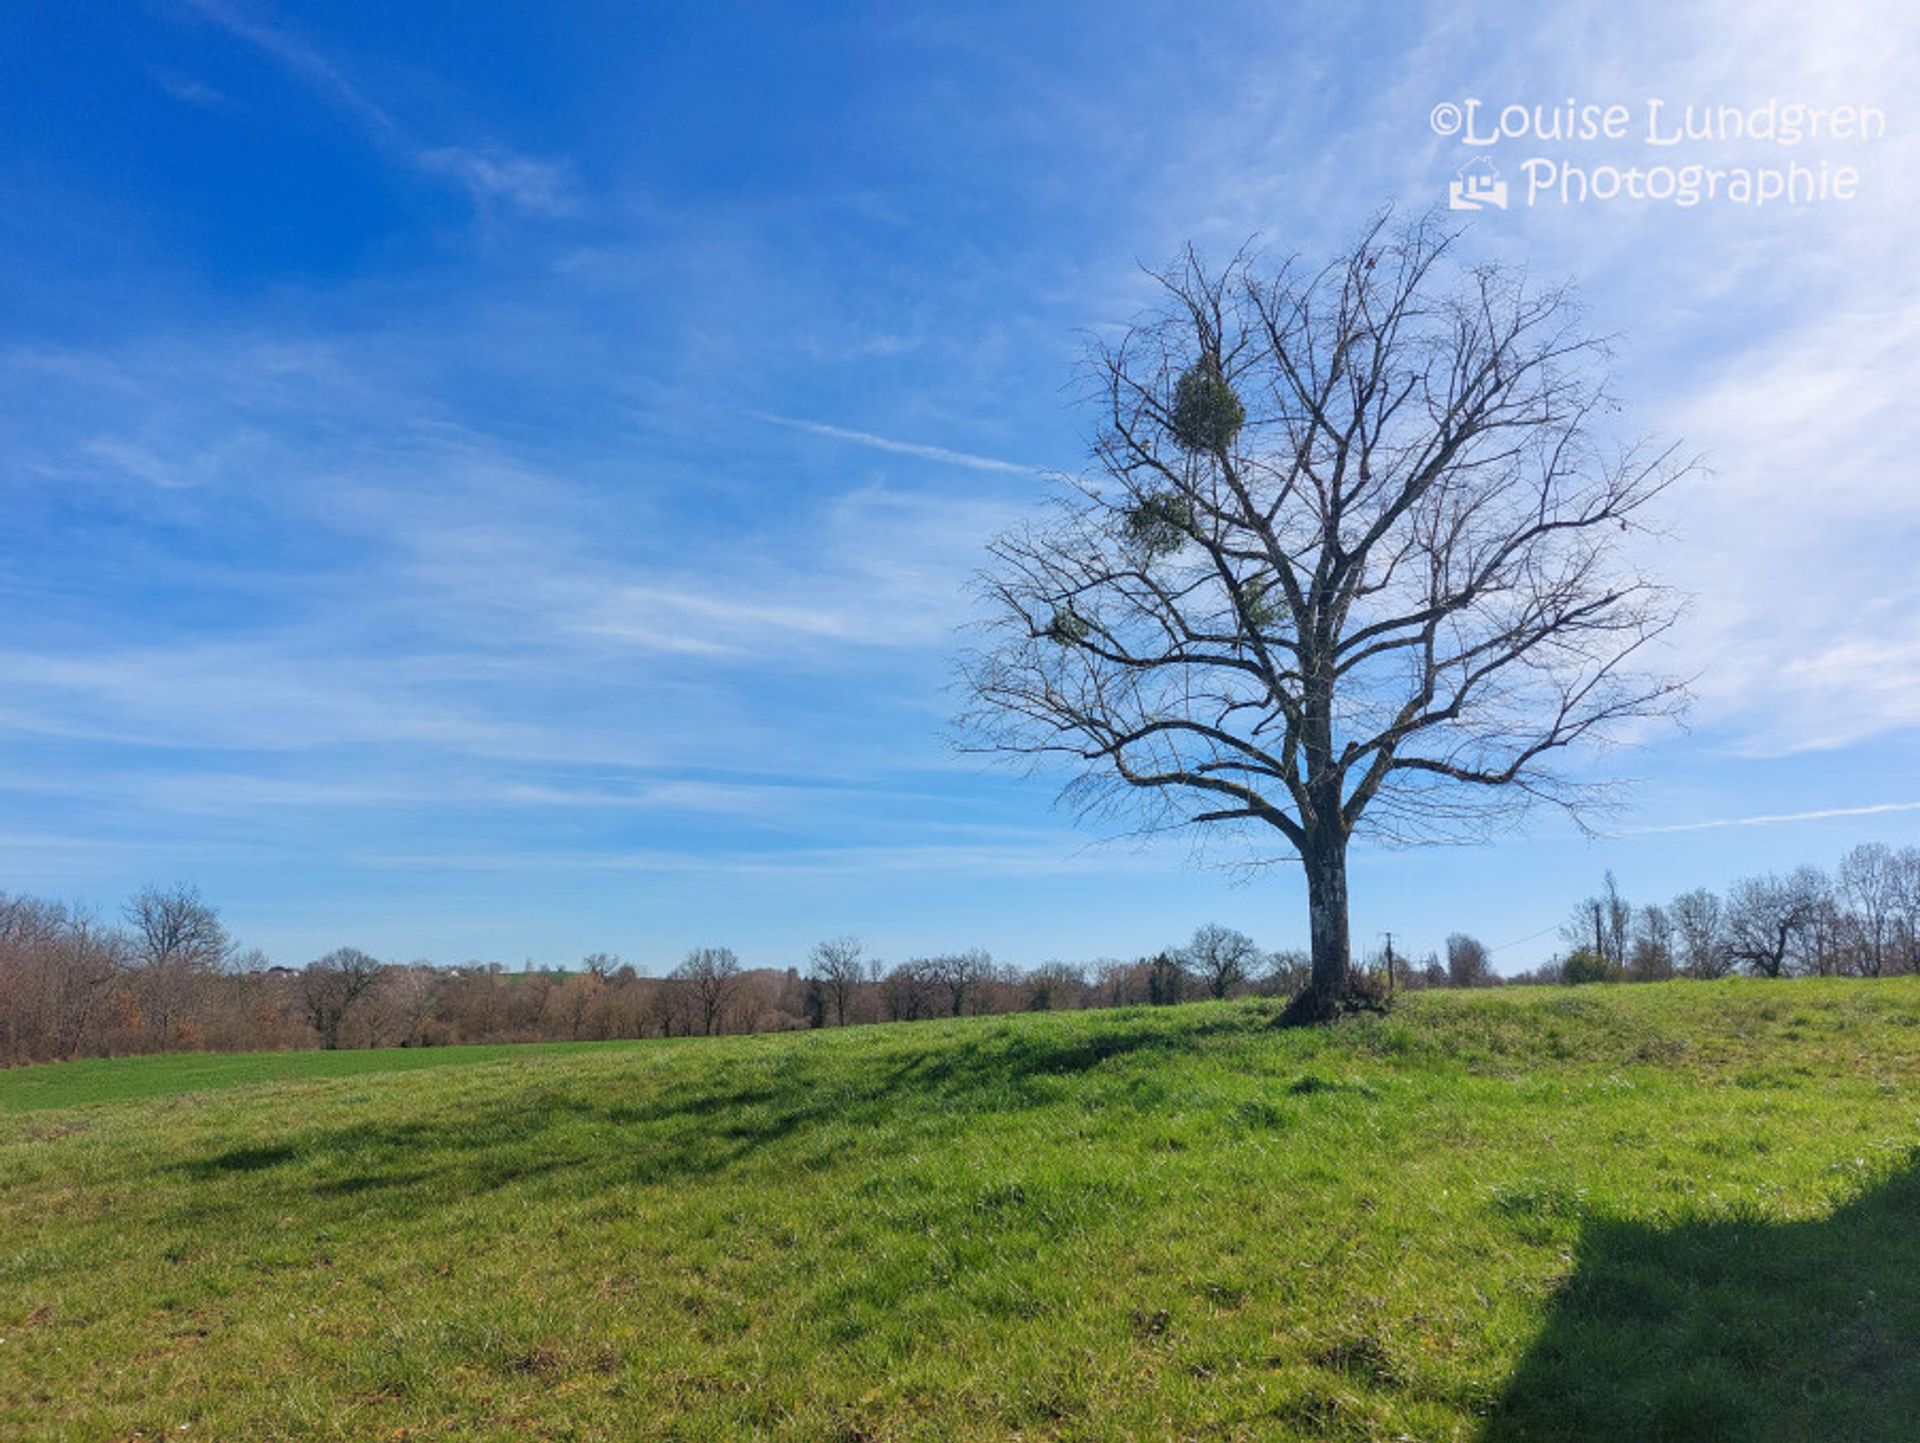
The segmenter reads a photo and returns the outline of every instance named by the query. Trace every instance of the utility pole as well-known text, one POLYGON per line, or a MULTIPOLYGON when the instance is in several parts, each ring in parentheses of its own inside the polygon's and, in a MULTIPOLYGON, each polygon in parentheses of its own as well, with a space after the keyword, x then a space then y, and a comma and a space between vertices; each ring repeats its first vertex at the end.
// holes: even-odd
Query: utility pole
POLYGON ((1386 946, 1385 953, 1389 984, 1388 991, 1390 1000, 1394 995, 1395 989, 1395 976, 1393 946, 1393 934, 1389 931, 1384 934, 1386 939, 1386 946))

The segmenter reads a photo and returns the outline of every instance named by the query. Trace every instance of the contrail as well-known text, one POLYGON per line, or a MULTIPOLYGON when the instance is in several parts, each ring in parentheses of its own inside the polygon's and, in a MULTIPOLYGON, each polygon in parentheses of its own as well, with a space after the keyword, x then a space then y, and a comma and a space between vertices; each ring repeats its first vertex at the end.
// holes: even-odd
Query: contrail
POLYGON ((1906 801, 1817 810, 1785 814, 1771 814, 1626 829, 1616 835, 1637 835, 1686 832, 1702 830, 1768 825, 1837 818, 1920 811, 1920 801, 1906 801))
POLYGON ((1045 475, 1043 468, 953 450, 941 447, 897 440, 869 433, 812 421, 762 413, 759 418, 770 423, 868 447, 981 470, 1032 475, 1045 475))

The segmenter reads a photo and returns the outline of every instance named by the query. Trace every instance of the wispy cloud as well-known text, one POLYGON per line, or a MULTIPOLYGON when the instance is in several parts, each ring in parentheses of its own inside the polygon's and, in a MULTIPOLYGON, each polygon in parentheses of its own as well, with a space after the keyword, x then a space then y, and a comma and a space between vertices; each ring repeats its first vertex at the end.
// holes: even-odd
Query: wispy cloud
POLYGON ((1049 474, 1045 468, 931 445, 900 440, 862 431, 844 428, 824 423, 763 413, 758 419, 810 434, 879 450, 982 471, 1041 476, 1049 474))
POLYGON ((156 84, 168 95, 181 103, 211 110, 223 108, 231 104, 230 98, 218 90, 194 78, 158 68, 149 71, 156 84))
POLYGON ((224 0, 186 0, 189 5, 208 20, 278 60, 311 89, 354 118, 373 133, 393 135, 399 127, 383 108, 373 102, 315 47, 287 29, 260 20, 224 0))
POLYGON ((1175 848, 1118 850, 1092 848, 1068 833, 1035 833, 1031 841, 990 844, 911 843, 884 847, 861 846, 784 848, 778 851, 740 851, 697 854, 672 850, 525 853, 514 851, 423 854, 379 853, 361 859, 370 866, 469 870, 478 872, 589 871, 733 877, 745 876, 814 878, 882 874, 933 874, 943 876, 1018 877, 1149 872, 1160 876, 1179 859, 1175 848))
POLYGON ((550 216, 566 216, 580 209, 570 170, 563 165, 495 149, 479 150, 463 147, 441 147, 418 151, 414 159, 424 170, 452 178, 467 189, 478 202, 503 201, 526 213, 550 216))
POLYGON ((526 214, 553 217, 575 214, 581 207, 570 167, 563 163, 521 155, 499 145, 437 145, 420 143, 386 107, 375 102, 318 48, 286 28, 266 22, 223 0, 186 0, 202 16, 271 57, 314 92, 357 123, 372 142, 424 174, 455 182, 480 203, 503 203, 526 214))

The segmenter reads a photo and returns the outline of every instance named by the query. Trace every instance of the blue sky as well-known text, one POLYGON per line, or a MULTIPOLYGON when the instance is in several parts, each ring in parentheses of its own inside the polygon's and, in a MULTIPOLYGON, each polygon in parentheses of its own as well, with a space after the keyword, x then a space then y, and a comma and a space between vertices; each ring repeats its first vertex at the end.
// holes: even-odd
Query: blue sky
MULTIPOLYGON (((1919 24, 1907 6, 1667 5, 1472 6, 329 6, 176 0, 98 8, 22 0, 0 14, 0 888, 114 903, 144 881, 195 880, 245 939, 292 963, 347 942, 393 957, 567 961, 606 948, 658 969, 707 940, 772 966, 848 930, 888 957, 979 944, 1014 962, 1141 954, 1216 918, 1280 947, 1304 940, 1303 888, 1284 866, 1247 880, 1191 866, 1183 844, 1110 842, 1053 806, 1053 784, 984 770, 943 743, 965 580, 990 535, 1040 502, 1044 470, 1081 468, 1090 418, 1073 403, 1078 352, 1150 300, 1141 270, 1184 243, 1324 254, 1387 200, 1425 207, 1471 154, 1429 125, 1441 101, 1873 105, 1888 133, 1869 142, 1722 145, 1713 164, 1852 163, 1862 175, 1853 201, 1799 206, 1537 205, 1477 217, 1469 253, 1579 282, 1597 327, 1614 334, 1623 427, 1685 439, 1712 470, 1671 505, 1653 564, 1695 597, 1674 660, 1701 675, 1689 729, 1649 732, 1601 763, 1639 784, 1598 840, 1551 816, 1487 847, 1355 852, 1355 940, 1423 949, 1470 929, 1509 971, 1553 950, 1552 928, 1608 867, 1642 900, 1838 853, 1856 840, 1920 841, 1919 289, 1911 259, 1919 24)), ((1583 159, 1627 165, 1648 154, 1626 142, 1583 159)))

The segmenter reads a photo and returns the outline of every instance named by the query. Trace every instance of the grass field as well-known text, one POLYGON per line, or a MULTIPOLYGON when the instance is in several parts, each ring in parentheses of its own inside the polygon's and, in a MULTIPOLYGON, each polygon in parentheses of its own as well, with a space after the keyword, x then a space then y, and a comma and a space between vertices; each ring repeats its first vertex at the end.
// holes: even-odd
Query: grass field
POLYGON ((712 1041, 81 1063, 0 1074, 0 1438, 1021 1439, 1920 1439, 1920 979, 1884 982, 1743 982, 1418 996, 1395 1015, 1317 1033, 1276 1030, 1266 1003, 990 1019, 712 1041))

